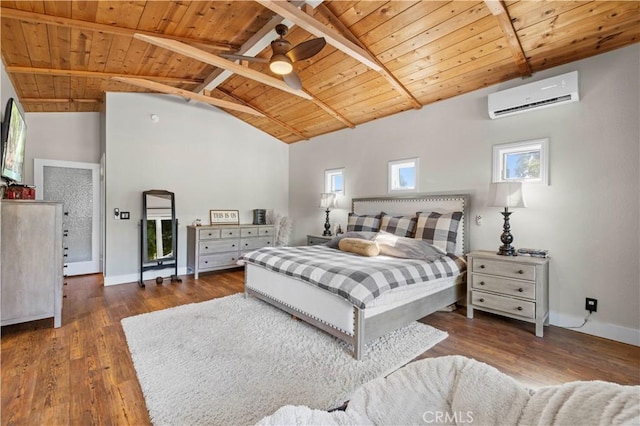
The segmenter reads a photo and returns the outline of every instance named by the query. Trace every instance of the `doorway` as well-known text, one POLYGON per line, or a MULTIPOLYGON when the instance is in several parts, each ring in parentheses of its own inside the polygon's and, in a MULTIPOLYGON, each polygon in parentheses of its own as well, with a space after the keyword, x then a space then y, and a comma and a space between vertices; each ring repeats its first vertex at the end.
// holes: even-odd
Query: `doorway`
POLYGON ((102 267, 100 259, 100 164, 40 159, 34 159, 34 182, 36 186, 36 198, 45 201, 63 201, 63 227, 65 254, 65 274, 69 276, 96 273, 101 272, 102 267))

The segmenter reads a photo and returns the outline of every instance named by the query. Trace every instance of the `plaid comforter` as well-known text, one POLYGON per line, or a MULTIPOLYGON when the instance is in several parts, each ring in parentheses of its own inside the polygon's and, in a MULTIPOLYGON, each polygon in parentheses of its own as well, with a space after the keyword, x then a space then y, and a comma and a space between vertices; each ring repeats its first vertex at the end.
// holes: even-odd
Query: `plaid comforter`
POLYGON ((456 276, 466 268, 464 260, 450 254, 432 262, 415 259, 404 259, 385 256, 366 257, 330 248, 323 245, 287 247, 272 247, 264 248, 245 254, 241 259, 241 263, 248 262, 282 274, 302 280, 345 298, 358 308, 364 308, 377 297, 390 290, 398 287, 440 278, 456 276))

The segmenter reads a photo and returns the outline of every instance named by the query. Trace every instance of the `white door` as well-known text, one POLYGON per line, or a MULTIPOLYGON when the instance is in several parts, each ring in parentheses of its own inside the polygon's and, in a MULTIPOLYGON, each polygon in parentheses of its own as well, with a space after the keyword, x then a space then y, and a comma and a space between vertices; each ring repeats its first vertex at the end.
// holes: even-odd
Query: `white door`
POLYGON ((100 164, 34 159, 34 182, 36 186, 36 199, 48 201, 63 201, 63 220, 65 255, 65 274, 69 276, 101 272, 99 251, 100 245, 100 164))

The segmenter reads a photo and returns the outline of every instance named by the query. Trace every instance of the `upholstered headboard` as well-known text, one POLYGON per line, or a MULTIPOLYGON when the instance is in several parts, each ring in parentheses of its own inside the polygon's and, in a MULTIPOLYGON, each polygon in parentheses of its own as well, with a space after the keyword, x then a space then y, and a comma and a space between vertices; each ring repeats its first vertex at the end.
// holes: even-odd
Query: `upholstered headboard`
POLYGON ((404 197, 382 197, 356 198, 352 199, 352 212, 358 214, 378 214, 382 211, 391 215, 414 215, 420 211, 431 211, 441 213, 459 211, 463 212, 463 215, 457 236, 456 246, 458 249, 455 254, 460 255, 469 251, 469 237, 467 227, 468 219, 470 194, 421 194, 417 195, 404 197))

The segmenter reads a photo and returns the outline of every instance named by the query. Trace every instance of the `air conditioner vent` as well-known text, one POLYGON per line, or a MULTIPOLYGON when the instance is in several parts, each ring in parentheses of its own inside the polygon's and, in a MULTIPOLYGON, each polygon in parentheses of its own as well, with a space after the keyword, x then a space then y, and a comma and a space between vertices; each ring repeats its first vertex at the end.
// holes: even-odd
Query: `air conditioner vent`
POLYGON ((569 73, 490 94, 488 97, 488 108, 489 116, 493 119, 507 116, 524 112, 577 101, 579 100, 578 85, 578 72, 574 71, 569 73))

